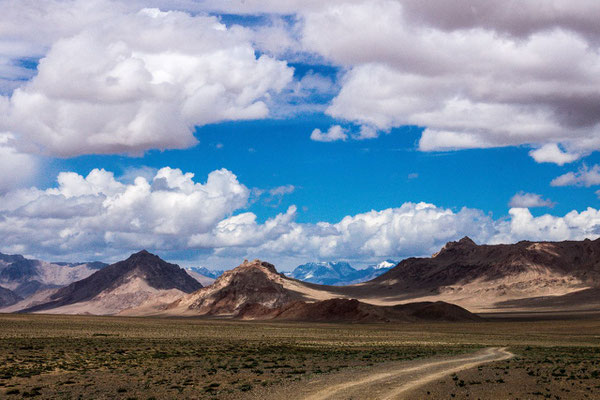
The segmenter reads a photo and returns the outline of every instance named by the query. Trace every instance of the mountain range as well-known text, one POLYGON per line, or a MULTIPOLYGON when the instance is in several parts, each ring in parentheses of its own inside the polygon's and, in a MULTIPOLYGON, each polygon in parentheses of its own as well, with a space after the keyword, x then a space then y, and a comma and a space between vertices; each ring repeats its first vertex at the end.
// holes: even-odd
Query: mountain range
POLYGON ((384 274, 368 282, 341 290, 344 295, 367 299, 384 304, 395 304, 408 301, 420 301, 441 300, 457 304, 476 312, 549 310, 556 309, 551 303, 562 302, 562 309, 580 310, 599 309, 600 299, 588 295, 600 288, 600 239, 593 240, 553 242, 538 242, 522 241, 514 244, 478 245, 467 237, 458 241, 447 243, 440 251, 431 257, 406 259, 384 274), (389 293, 381 300, 381 292, 389 293))
POLYGON ((381 306, 363 303, 355 299, 333 298, 326 286, 320 286, 296 280, 278 272, 272 264, 258 260, 246 261, 233 270, 227 271, 217 279, 213 285, 184 296, 170 304, 150 304, 124 311, 121 315, 172 316, 196 316, 227 317, 251 320, 317 321, 324 322, 338 321, 353 322, 411 322, 424 320, 449 321, 479 321, 479 317, 458 306, 442 302, 426 302, 392 306, 381 306))
MULTIPOLYGON (((432 257, 408 258, 386 272, 366 282, 344 286, 323 285, 304 281, 279 273, 273 265, 259 260, 247 261, 217 277, 213 283, 205 287, 187 271, 145 251, 133 254, 127 259, 96 270, 90 275, 60 288, 45 289, 25 298, 10 288, 0 289, 0 306, 14 303, 1 311, 85 314, 99 314, 226 317, 233 318, 331 321, 344 320, 356 322, 409 321, 426 319, 443 320, 477 320, 470 312, 498 312, 598 310, 600 305, 600 240, 553 242, 521 242, 514 244, 478 245, 466 237, 458 241, 448 243, 432 257)), ((3 256, 2 272, 10 265, 20 265, 23 271, 17 274, 15 268, 10 269, 11 285, 18 288, 24 276, 48 276, 38 272, 40 263, 17 256, 3 256)), ((340 275, 352 273, 351 266, 340 263, 309 264, 298 270, 303 278, 312 271, 336 272, 340 275)), ((68 270, 87 264, 65 265, 52 264, 68 270)))
POLYGON ((397 263, 391 260, 386 260, 375 265, 371 265, 363 269, 356 269, 346 262, 312 262, 300 265, 287 275, 293 278, 307 282, 325 285, 333 285, 338 286, 349 285, 364 282, 373 279, 394 267, 397 263))
POLYGON ((99 261, 79 263, 49 262, 25 258, 21 255, 9 255, 0 253, 0 287, 11 290, 21 298, 25 298, 41 290, 58 288, 89 276, 98 270, 108 265, 99 261))
POLYGON ((44 302, 24 308, 23 312, 47 312, 65 314, 89 313, 94 314, 114 314, 126 309, 139 306, 149 300, 153 302, 170 302, 182 295, 202 288, 201 284, 190 276, 179 266, 165 262, 157 256, 143 250, 132 255, 127 259, 105 267, 84 279, 72 283, 50 294, 44 302))

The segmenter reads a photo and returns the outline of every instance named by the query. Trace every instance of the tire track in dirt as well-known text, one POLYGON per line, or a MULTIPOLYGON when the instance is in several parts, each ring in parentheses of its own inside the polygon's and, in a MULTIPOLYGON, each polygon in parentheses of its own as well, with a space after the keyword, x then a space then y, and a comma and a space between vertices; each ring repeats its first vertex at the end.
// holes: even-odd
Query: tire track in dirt
POLYGON ((380 372, 355 379, 351 377, 344 382, 323 388, 315 388, 316 392, 304 394, 303 400, 365 399, 380 399, 385 400, 400 399, 405 393, 436 380, 460 371, 473 368, 486 363, 506 360, 514 356, 505 348, 486 348, 468 356, 464 355, 437 361, 424 361, 416 365, 387 372, 380 372))

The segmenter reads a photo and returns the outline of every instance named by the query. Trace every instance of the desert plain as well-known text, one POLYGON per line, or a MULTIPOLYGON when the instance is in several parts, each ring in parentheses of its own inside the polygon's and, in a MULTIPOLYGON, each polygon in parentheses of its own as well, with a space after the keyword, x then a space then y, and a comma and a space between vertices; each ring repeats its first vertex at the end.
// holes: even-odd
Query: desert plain
POLYGON ((467 399, 592 399, 600 397, 600 314, 590 312, 566 314, 485 315, 485 322, 442 322, 363 324, 239 321, 201 318, 167 318, 17 314, 0 314, 0 397, 8 399, 32 398, 81 399, 327 399, 352 398, 467 399), (479 354, 499 350, 511 355, 469 367, 469 361, 479 354))

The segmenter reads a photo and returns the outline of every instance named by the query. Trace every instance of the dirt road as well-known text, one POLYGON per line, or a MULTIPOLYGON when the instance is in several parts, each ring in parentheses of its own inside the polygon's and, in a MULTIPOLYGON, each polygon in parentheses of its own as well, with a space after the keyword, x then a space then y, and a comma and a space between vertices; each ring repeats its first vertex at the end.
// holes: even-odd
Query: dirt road
POLYGON ((476 367, 482 364, 510 359, 514 355, 504 348, 487 348, 471 354, 436 360, 423 360, 386 366, 385 369, 380 368, 356 373, 344 373, 317 381, 308 382, 302 387, 295 388, 294 393, 285 394, 282 398, 312 400, 365 399, 372 399, 385 400, 400 399, 414 389, 460 371, 476 367))

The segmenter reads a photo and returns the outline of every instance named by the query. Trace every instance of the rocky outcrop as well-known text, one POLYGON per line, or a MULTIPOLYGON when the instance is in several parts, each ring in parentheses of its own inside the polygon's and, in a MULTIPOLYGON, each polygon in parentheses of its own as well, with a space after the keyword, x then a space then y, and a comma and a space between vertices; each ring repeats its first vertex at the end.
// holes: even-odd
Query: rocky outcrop
POLYGON ((178 309, 192 312, 197 315, 210 315, 235 316, 244 307, 248 304, 259 304, 268 308, 276 308, 295 300, 303 299, 302 294, 285 288, 285 282, 292 280, 278 273, 273 265, 259 260, 255 260, 251 262, 246 261, 234 269, 223 273, 213 284, 181 299, 168 307, 173 310, 178 309))

